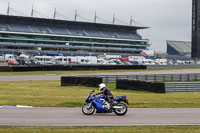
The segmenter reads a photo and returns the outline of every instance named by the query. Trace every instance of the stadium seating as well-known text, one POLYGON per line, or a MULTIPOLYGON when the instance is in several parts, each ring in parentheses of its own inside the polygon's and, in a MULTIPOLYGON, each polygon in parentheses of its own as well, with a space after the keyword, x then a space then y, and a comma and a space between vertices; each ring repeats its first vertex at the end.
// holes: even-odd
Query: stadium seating
POLYGON ((52 27, 54 26, 49 27, 34 25, 29 25, 17 24, 11 23, 13 24, 0 23, 0 30, 6 30, 20 32, 40 33, 51 34, 69 35, 82 36, 100 37, 111 38, 117 38, 130 39, 134 39, 138 40, 139 39, 143 39, 137 34, 130 33, 117 31, 99 30, 96 30, 80 28, 66 27, 52 27))
POLYGON ((28 27, 28 26, 20 24, 10 24, 10 25, 14 31, 21 32, 31 32, 31 31, 28 27))
POLYGON ((0 30, 3 31, 1 30, 6 31, 11 31, 12 29, 7 25, 9 24, 1 23, 0 24, 0 30))
POLYGON ((70 34, 75 35, 84 36, 85 35, 83 31, 84 30, 73 28, 66 28, 72 33, 70 34))
POLYGON ((45 26, 41 27, 43 26, 30 25, 31 28, 34 32, 47 34, 50 33, 54 33, 47 27, 43 27, 45 26))
POLYGON ((8 27, 8 25, 4 23, 0 23, 0 27, 8 27))
POLYGON ((120 37, 121 38, 131 39, 131 37, 129 33, 117 32, 116 32, 120 37))
POLYGON ((84 31, 86 31, 89 36, 99 37, 103 37, 100 32, 96 30, 92 30, 84 29, 84 31))
POLYGON ((168 50, 168 54, 178 54, 182 55, 186 54, 191 53, 191 43, 190 42, 178 41, 167 41, 168 48, 167 52, 168 50))
POLYGON ((41 51, 48 50, 60 50, 74 52, 85 51, 89 52, 110 53, 133 53, 138 54, 141 50, 147 48, 148 40, 143 40, 141 36, 137 34, 137 30, 141 29, 145 29, 148 27, 143 27, 124 25, 117 25, 98 23, 85 22, 73 21, 61 20, 41 18, 29 17, 18 16, 0 15, 1 19, 0 20, 0 32, 1 39, 0 46, 5 46, 5 48, 9 48, 30 49, 36 49, 41 46, 41 51), (4 32, 8 30, 10 32, 4 32))
POLYGON ((189 52, 190 48, 182 42, 175 42, 177 43, 173 43, 174 47, 178 50, 184 53, 187 52, 189 52))
POLYGON ((111 38, 117 38, 117 36, 114 32, 108 31, 102 31, 104 30, 100 31, 103 33, 104 37, 111 38))
POLYGON ((139 40, 143 38, 139 35, 137 34, 130 33, 131 38, 138 39, 139 40))
POLYGON ((69 31, 68 33, 66 29, 65 31, 65 28, 52 27, 48 27, 54 32, 52 33, 64 35, 66 34, 70 34, 69 31))

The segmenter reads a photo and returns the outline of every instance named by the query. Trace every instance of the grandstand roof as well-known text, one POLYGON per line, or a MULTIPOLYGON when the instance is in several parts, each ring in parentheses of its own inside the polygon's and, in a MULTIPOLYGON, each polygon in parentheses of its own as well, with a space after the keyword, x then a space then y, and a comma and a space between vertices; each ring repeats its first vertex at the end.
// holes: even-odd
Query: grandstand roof
POLYGON ((170 54, 177 54, 175 55, 179 54, 182 55, 191 54, 191 42, 185 41, 172 41, 168 40, 167 43, 167 53, 170 54))
POLYGON ((113 29, 126 30, 124 31, 129 30, 127 31, 142 29, 146 29, 150 27, 131 26, 127 25, 108 24, 99 23, 85 22, 78 21, 60 20, 56 19, 40 18, 30 17, 18 16, 4 15, 0 15, 0 22, 9 23, 29 24, 32 24, 44 26, 50 25, 51 26, 63 26, 61 25, 76 26, 78 29, 79 25, 80 27, 85 26, 87 28, 93 28, 100 29, 104 28, 112 30, 113 29))

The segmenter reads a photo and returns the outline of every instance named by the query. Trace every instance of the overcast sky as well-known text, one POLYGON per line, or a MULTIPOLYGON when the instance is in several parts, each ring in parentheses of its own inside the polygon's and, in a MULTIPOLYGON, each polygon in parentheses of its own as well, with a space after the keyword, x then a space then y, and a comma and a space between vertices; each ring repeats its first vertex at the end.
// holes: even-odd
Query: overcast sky
MULTIPOLYGON (((10 7, 19 11, 28 16, 32 15, 31 14, 31 9, 34 4, 34 9, 52 18, 55 6, 58 12, 74 20, 74 13, 77 8, 78 14, 92 21, 94 18, 95 11, 97 12, 97 16, 106 20, 112 23, 113 14, 115 14, 116 18, 128 24, 130 23, 130 16, 132 15, 134 20, 150 28, 139 32, 143 37, 145 39, 149 39, 151 44, 152 44, 151 49, 158 51, 166 51, 166 40, 191 41, 191 24, 192 0, 0 0, 0 14, 6 14, 7 10, 8 2, 10 3, 10 7)), ((10 11, 11 14, 18 15, 12 11, 10 11)), ((87 21, 79 17, 78 20, 87 21)), ((35 13, 35 17, 40 15, 35 13)), ((97 21, 102 22, 104 21, 97 20, 97 21)))

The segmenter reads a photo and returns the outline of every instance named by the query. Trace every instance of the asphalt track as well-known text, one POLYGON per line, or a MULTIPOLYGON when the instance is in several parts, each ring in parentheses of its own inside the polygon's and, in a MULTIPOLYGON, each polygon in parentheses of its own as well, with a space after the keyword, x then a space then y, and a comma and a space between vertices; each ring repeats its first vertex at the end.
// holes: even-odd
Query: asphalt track
MULTIPOLYGON (((0 81, 29 81, 36 80, 34 81, 47 80, 60 80, 61 78, 61 76, 70 76, 79 75, 77 74, 62 75, 52 74, 46 74, 44 75, 0 75, 0 81)), ((153 71, 149 71, 133 72, 123 72, 107 73, 90 74, 81 74, 84 75, 141 75, 158 74, 185 74, 200 73, 200 69, 186 69, 184 70, 169 70, 153 71)))
POLYGON ((83 115, 80 108, 64 108, 45 107, 41 108, 0 108, 0 126, 140 126, 169 125, 200 125, 200 109, 196 108, 196 109, 177 108, 171 109, 173 108, 133 108, 129 109, 127 114, 124 116, 116 116, 114 113, 110 114, 96 114, 89 116, 83 115))

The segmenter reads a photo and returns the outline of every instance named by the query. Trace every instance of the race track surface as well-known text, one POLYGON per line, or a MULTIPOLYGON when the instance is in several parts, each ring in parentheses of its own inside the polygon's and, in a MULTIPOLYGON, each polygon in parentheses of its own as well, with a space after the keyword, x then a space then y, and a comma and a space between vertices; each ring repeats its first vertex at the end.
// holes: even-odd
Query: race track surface
MULTIPOLYGON (((61 76, 72 76, 77 75, 79 74, 62 75, 50 74, 46 74, 44 75, 0 75, 0 81, 29 81, 33 80, 37 81, 42 80, 60 80, 61 78, 61 76)), ((90 74, 81 74, 84 75, 141 75, 158 74, 185 74, 200 73, 200 69, 187 69, 183 70, 167 70, 153 71, 149 71, 133 72, 122 72, 110 73, 106 73, 90 74)))
POLYGON ((80 108, 69 108, 57 107, 59 108, 51 107, 44 107, 40 108, 0 108, 0 126, 135 126, 158 125, 200 125, 200 109, 198 108, 191 109, 181 108, 176 108, 174 109, 170 108, 130 108, 125 116, 116 116, 114 113, 110 114, 96 114, 89 116, 83 115, 80 108))

